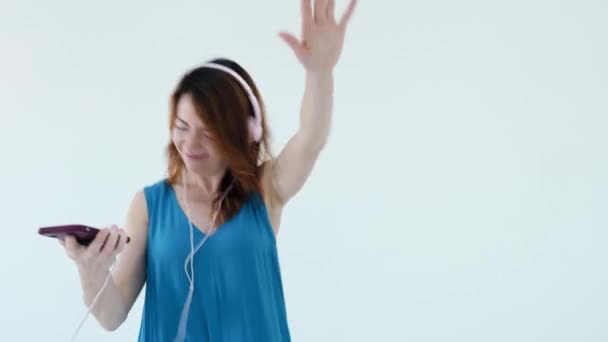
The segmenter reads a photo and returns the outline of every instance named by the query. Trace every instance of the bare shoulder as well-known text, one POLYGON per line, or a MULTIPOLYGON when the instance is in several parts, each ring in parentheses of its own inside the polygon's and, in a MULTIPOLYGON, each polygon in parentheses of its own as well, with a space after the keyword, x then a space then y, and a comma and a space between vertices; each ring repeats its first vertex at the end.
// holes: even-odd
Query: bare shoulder
POLYGON ((279 201, 274 184, 272 177, 272 166, 273 160, 264 162, 262 166, 262 186, 264 194, 264 200, 268 213, 269 217, 275 236, 278 235, 281 219, 283 208, 283 204, 279 201))
POLYGON ((136 191, 132 198, 127 211, 125 226, 125 230, 131 239, 131 241, 123 253, 131 257, 141 258, 141 257, 145 252, 147 240, 148 228, 148 207, 145 194, 143 189, 136 191))
POLYGON ((142 228, 141 223, 145 223, 147 229, 148 217, 148 208, 144 191, 143 189, 139 189, 134 195, 131 200, 128 211, 127 216, 128 222, 133 220, 141 224, 137 227, 133 228, 142 228))

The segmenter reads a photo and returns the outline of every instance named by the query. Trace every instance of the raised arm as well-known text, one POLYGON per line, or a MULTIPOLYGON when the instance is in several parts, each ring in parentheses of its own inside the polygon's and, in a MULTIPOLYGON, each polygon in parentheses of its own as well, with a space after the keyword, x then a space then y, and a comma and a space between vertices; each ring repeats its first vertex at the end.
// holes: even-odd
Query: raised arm
POLYGON ((334 12, 335 2, 331 0, 314 0, 314 10, 310 0, 301 0, 302 24, 302 39, 299 40, 289 33, 281 32, 280 36, 292 49, 299 62, 304 66, 306 74, 305 90, 301 105, 300 118, 300 126, 298 130, 272 163, 270 170, 270 176, 276 199, 283 205, 301 189, 311 172, 320 152, 326 144, 329 135, 332 117, 334 84, 333 70, 340 56, 342 50, 346 28, 356 5, 356 0, 352 0, 340 21, 336 22, 334 12))

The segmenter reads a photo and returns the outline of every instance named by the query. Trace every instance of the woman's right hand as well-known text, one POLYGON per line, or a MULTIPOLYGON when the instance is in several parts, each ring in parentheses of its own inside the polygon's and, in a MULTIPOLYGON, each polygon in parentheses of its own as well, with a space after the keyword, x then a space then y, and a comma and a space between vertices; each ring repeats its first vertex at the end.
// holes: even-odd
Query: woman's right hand
POLYGON ((127 238, 125 231, 116 225, 102 228, 93 241, 87 246, 79 244, 73 235, 66 236, 64 241, 60 240, 60 243, 63 245, 67 255, 77 264, 79 270, 93 273, 102 272, 106 272, 112 265, 116 259, 117 255, 121 253, 126 246, 127 238))

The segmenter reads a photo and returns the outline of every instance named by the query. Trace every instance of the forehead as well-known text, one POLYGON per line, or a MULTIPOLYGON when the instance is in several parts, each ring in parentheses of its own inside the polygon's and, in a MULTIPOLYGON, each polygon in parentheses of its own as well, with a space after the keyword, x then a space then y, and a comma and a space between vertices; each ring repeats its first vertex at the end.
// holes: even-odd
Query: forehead
POLYGON ((190 94, 183 94, 179 99, 176 107, 176 111, 177 119, 185 122, 190 125, 204 127, 204 124, 200 118, 194 105, 192 98, 190 94))

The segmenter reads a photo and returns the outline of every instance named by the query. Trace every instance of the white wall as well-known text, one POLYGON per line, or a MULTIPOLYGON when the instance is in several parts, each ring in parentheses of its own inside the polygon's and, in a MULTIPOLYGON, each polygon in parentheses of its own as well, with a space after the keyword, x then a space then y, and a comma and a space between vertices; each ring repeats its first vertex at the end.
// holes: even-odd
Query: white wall
MULTIPOLYGON (((414 2, 361 0, 351 23, 342 60, 336 70, 336 98, 334 127, 330 142, 305 190, 286 208, 279 244, 289 317, 294 341, 531 341, 608 341, 608 276, 606 272, 608 229, 608 86, 606 1, 436 1, 414 2)), ((136 190, 163 176, 169 93, 183 72, 209 58, 223 55, 237 60, 252 73, 265 97, 277 150, 297 127, 304 71, 276 33, 285 28, 299 33, 299 1, 83 1, 3 1, 0 10, 0 142, 2 157, 0 203, 4 234, 0 255, 4 268, 0 296, 0 341, 68 341, 84 314, 76 269, 56 242, 37 235, 38 226, 67 223, 122 224, 128 202, 136 190)), ((137 340, 142 297, 119 331, 107 334, 90 316, 79 335, 79 341, 137 340)), ((337 13, 347 5, 340 0, 337 13)))

